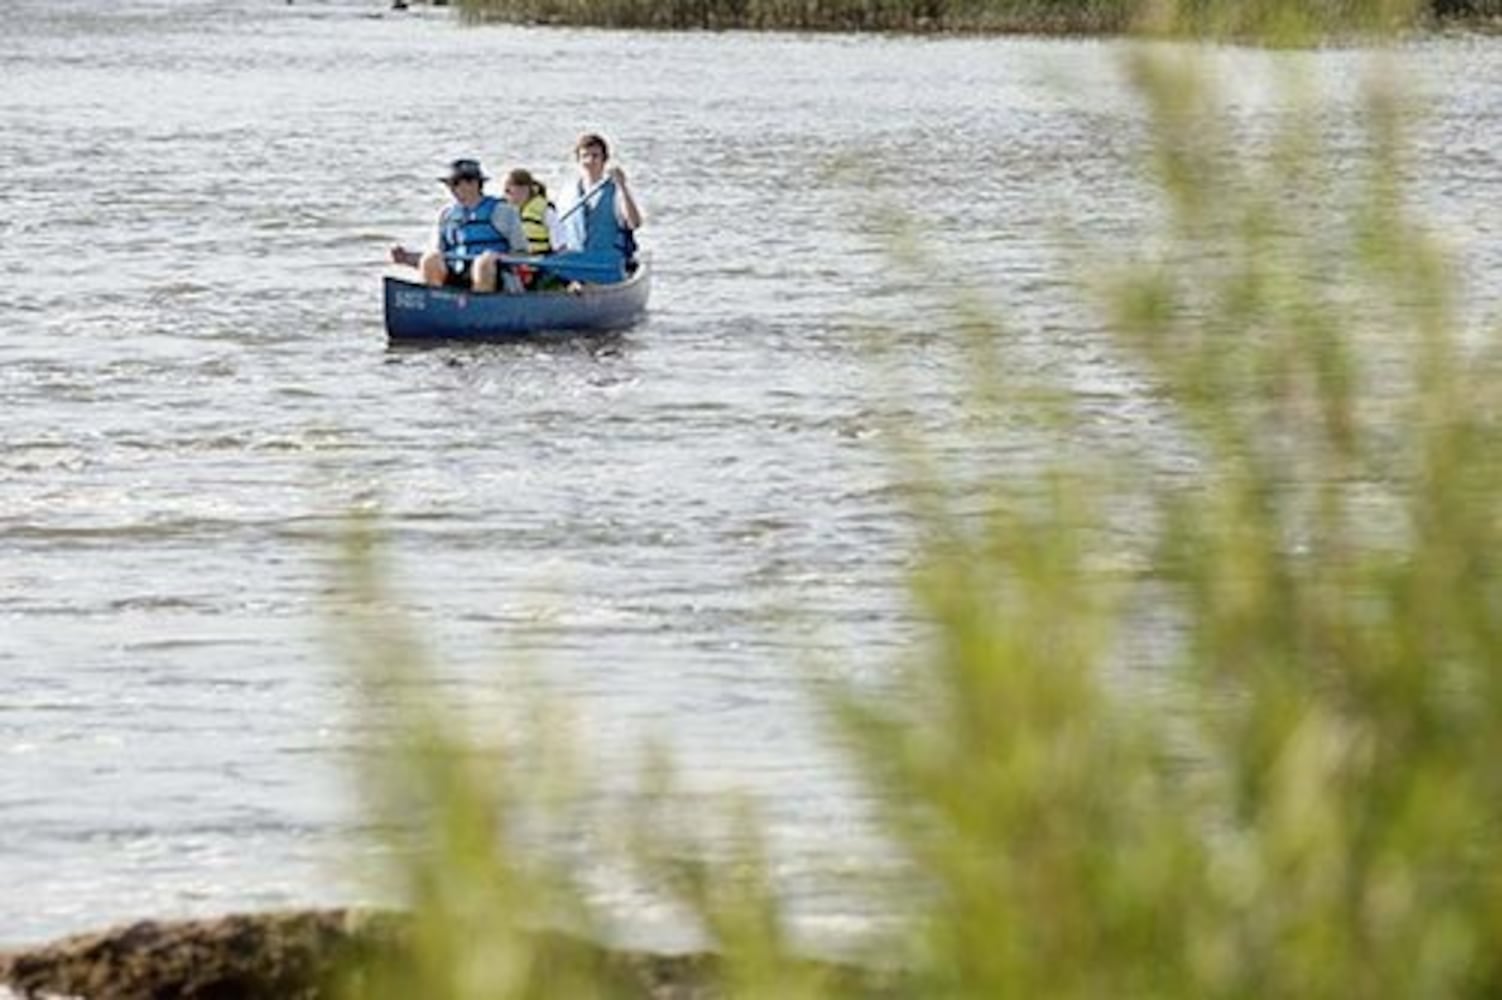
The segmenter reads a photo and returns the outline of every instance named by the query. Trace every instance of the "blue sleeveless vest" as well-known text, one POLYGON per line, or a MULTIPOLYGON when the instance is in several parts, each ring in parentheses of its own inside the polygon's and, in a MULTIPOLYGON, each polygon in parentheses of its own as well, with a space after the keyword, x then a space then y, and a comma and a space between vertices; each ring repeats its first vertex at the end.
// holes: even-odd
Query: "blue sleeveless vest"
MULTIPOLYGON (((615 213, 616 184, 608 180, 601 185, 594 204, 586 204, 580 211, 583 216, 584 243, 582 249, 586 252, 612 251, 626 260, 632 259, 638 250, 633 232, 620 225, 615 213)), ((577 183, 577 197, 582 199, 586 193, 582 180, 577 183)))
POLYGON ((474 207, 468 209, 457 203, 446 209, 440 221, 441 243, 445 259, 451 262, 471 261, 488 251, 503 253, 510 251, 509 241, 494 225, 492 218, 499 201, 493 196, 484 196, 474 207))

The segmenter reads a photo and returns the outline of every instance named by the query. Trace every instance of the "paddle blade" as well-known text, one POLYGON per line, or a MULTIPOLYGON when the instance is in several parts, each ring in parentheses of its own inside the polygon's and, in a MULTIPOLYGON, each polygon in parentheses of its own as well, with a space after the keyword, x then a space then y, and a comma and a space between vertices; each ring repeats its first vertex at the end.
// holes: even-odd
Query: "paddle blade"
POLYGON ((540 269, 550 272, 564 279, 596 283, 615 283, 625 279, 625 261, 620 255, 577 252, 566 252, 543 257, 538 265, 540 269))

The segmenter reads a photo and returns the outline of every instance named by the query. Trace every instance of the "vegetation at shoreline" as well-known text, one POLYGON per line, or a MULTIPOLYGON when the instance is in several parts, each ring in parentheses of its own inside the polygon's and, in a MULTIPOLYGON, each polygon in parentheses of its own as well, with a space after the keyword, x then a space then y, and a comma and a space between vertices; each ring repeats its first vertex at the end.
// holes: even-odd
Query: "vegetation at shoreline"
POLYGON ((729 30, 734 29, 810 31, 997 32, 1107 33, 1124 30, 1129 24, 1132 0, 459 0, 460 12, 470 21, 582 25, 624 28, 729 30))
MULTIPOLYGON (((1445 259, 1404 200, 1406 112, 1392 66, 1372 54, 1362 94, 1359 170, 1345 148, 1337 170, 1313 107, 1287 113, 1255 150, 1237 136, 1229 102, 1193 47, 1140 46, 1123 67, 1152 126, 1147 158, 1163 194, 1164 231, 1101 292, 1113 350, 1163 412, 1155 430, 1181 456, 1169 470, 1139 456, 1099 456, 1060 387, 1017 382, 999 318, 963 305, 954 330, 972 382, 955 387, 977 447, 1026 423, 1058 441, 1045 470, 987 469, 983 491, 919 437, 891 445, 892 470, 920 533, 911 598, 930 633, 881 685, 856 688, 828 678, 818 687, 834 745, 875 793, 899 875, 878 909, 902 920, 868 942, 868 979, 807 962, 752 805, 708 806, 675 793, 670 761, 653 761, 622 814, 590 795, 566 721, 531 710, 494 733, 434 696, 433 671, 385 584, 377 528, 354 532, 338 621, 379 730, 404 736, 364 758, 364 787, 415 928, 405 946, 351 971, 346 992, 356 997, 610 997, 621 987, 595 966, 539 952, 532 932, 541 926, 608 941, 614 929, 588 904, 589 865, 616 862, 695 923, 721 956, 716 987, 729 997, 1490 996, 1502 990, 1502 662, 1502 364, 1495 341, 1461 329, 1445 259), (1153 651, 1122 661, 1146 609, 1157 623, 1153 651)), ((1326 26, 1302 4, 1280 3, 1220 27, 1296 45, 1326 26)), ((1274 83, 1295 107, 1314 84, 1285 61, 1274 83)), ((1371 3, 1356 11, 1360 28, 1390 24, 1402 5, 1371 3)))
POLYGON ((467 21, 681 30, 725 30, 736 29, 850 32, 1095 34, 1167 29, 1211 34, 1231 26, 1239 37, 1267 37, 1266 28, 1281 36, 1284 26, 1259 24, 1259 19, 1272 7, 1306 22, 1376 30, 1393 30, 1463 20, 1478 24, 1502 19, 1502 0, 1428 0, 1423 3, 1316 0, 1300 5, 1207 1, 1172 5, 1154 0, 457 0, 458 9, 467 21))

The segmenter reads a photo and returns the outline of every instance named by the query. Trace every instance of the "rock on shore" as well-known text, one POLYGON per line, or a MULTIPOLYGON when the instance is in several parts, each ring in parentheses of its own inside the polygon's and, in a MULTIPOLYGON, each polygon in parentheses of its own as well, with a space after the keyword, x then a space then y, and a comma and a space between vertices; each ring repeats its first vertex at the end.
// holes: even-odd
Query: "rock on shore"
MULTIPOLYGON (((21 997, 107 998, 114 1000, 313 1000, 332 995, 331 977, 344 962, 376 948, 399 946, 402 922, 400 916, 337 909, 234 915, 214 919, 173 922, 142 921, 0 956, 0 981, 21 997)), ((560 934, 539 934, 537 945, 544 957, 540 969, 554 961, 589 964, 616 982, 623 995, 652 1000, 707 1000, 716 995, 717 959, 705 954, 669 955, 616 951, 560 934)))

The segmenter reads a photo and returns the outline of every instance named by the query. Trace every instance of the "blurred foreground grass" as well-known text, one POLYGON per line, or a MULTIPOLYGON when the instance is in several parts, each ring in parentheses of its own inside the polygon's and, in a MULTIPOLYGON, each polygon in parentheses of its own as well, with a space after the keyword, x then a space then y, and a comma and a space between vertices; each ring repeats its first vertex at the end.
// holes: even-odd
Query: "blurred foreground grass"
MULTIPOLYGON (((707 854, 670 814, 669 766, 647 769, 639 809, 601 828, 582 811, 568 743, 546 717, 489 751, 430 693, 428 669, 385 592, 369 534, 358 534, 347 565, 357 612, 345 632, 374 702, 404 705, 402 742, 369 755, 366 792, 403 865, 397 876, 415 920, 409 946, 353 974, 352 995, 431 998, 620 996, 628 988, 601 965, 537 946, 539 926, 603 936, 565 846, 620 846, 641 879, 692 913, 722 956, 725 995, 788 998, 887 994, 954 997, 1481 996, 1502 993, 1502 501, 1502 384, 1493 341, 1462 335, 1445 260, 1404 201, 1403 95, 1380 51, 1372 52, 1363 101, 1360 172, 1334 171, 1312 109, 1288 115, 1265 147, 1243 149, 1196 46, 1143 46, 1125 66, 1152 124, 1149 154, 1164 200, 1164 227, 1141 262, 1114 275, 1104 299, 1115 348, 1162 403, 1194 455, 1195 475, 1166 477, 1134 463, 1063 460, 1036 476, 998 469, 990 496, 950 495, 919 440, 893 452, 893 469, 915 480, 911 511, 923 534, 912 598, 932 635, 877 693, 837 688, 825 705, 835 744, 882 801, 881 827, 901 861, 903 927, 871 944, 896 979, 854 978, 805 961, 775 891, 753 811, 727 812, 739 849, 707 854), (1151 697, 1111 670, 1129 610, 1147 602, 1178 624, 1165 661, 1151 665, 1171 696, 1151 697), (1130 552, 1102 551, 1102 539, 1123 538, 1112 511, 1143 507, 1130 552)), ((1007 337, 980 312, 957 325, 977 383, 956 389, 976 408, 975 435, 1001 434, 1000 407, 1032 390, 1006 381, 1007 337)), ((1322 27, 1304 5, 1262 6, 1256 23, 1285 42, 1322 27)), ((1374 3, 1355 13, 1377 25, 1397 8, 1374 3)), ((1294 96, 1310 86, 1291 69, 1280 85, 1294 96)), ((1065 412, 1051 429, 1067 442, 1077 430, 1065 412)))

